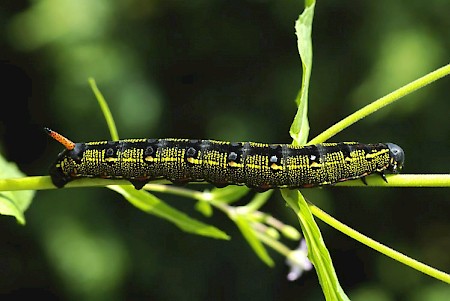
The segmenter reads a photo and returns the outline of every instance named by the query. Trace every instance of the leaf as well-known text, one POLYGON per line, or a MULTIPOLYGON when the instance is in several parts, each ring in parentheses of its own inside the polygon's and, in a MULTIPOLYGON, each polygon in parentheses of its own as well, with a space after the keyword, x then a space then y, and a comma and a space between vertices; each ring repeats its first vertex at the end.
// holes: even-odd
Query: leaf
MULTIPOLYGON (((0 192, 0 214, 14 216, 19 223, 23 225, 25 224, 25 220, 24 213, 29 206, 35 193, 34 191, 30 190, 25 190, 21 191, 4 191, 0 192)), ((11 162, 6 161, 1 155, 0 158, 0 178, 18 178, 26 176, 18 169, 17 165, 11 162)))
POLYGON ((195 205, 195 209, 207 217, 211 217, 213 213, 213 209, 211 205, 207 202, 203 200, 198 200, 195 205))
POLYGON ((255 194, 251 201, 245 206, 249 211, 255 211, 260 209, 268 200, 271 196, 273 194, 274 190, 268 190, 268 191, 255 194))
POLYGON ((294 141, 293 145, 302 145, 306 144, 309 132, 309 125, 307 116, 308 100, 309 85, 312 67, 312 39, 311 41, 312 24, 314 12, 315 1, 311 1, 310 5, 306 7, 303 13, 299 17, 295 24, 295 28, 297 37, 297 44, 299 53, 302 63, 302 67, 303 71, 302 76, 302 85, 296 99, 297 111, 290 129, 290 134, 294 141))
POLYGON ((321 233, 310 211, 307 203, 299 191, 295 190, 286 190, 287 189, 281 191, 285 200, 298 216, 304 237, 307 243, 308 249, 308 257, 315 267, 322 289, 327 300, 349 300, 349 299, 340 286, 330 255, 323 240, 321 233))
POLYGON ((155 196, 145 191, 138 191, 131 187, 129 187, 112 185, 107 187, 121 194, 133 205, 143 211, 167 220, 174 224, 182 230, 190 233, 209 237, 219 239, 224 239, 228 240, 230 238, 227 234, 213 226, 205 224, 188 216, 184 213, 168 205, 155 196))
MULTIPOLYGON (((307 243, 309 259, 314 265, 320 281, 326 300, 349 300, 340 285, 332 263, 331 258, 323 240, 319 229, 311 213, 308 205, 306 201, 298 190, 288 190, 284 189, 282 192, 283 197, 298 216, 303 233, 307 243)), ((290 135, 294 139, 293 145, 302 145, 306 144, 309 131, 309 125, 307 117, 308 92, 312 66, 312 41, 311 36, 312 28, 312 24, 314 13, 315 1, 308 0, 304 11, 300 16, 295 25, 299 54, 302 61, 303 74, 302 77, 302 86, 296 100, 298 107, 297 112, 290 130, 290 135)))
POLYGON ((240 186, 226 186, 228 187, 220 188, 215 188, 211 190, 211 198, 214 200, 226 203, 231 203, 240 199, 250 191, 249 188, 240 186))
POLYGON ((237 214, 231 217, 238 227, 242 234, 259 258, 270 267, 275 266, 273 261, 268 254, 266 249, 262 243, 255 234, 255 233, 248 220, 247 220, 241 215, 237 214))
POLYGON ((102 111, 110 131, 111 136, 112 140, 119 140, 119 137, 115 122, 108 104, 100 90, 99 90, 95 81, 93 78, 89 78, 88 81, 95 96, 102 111))

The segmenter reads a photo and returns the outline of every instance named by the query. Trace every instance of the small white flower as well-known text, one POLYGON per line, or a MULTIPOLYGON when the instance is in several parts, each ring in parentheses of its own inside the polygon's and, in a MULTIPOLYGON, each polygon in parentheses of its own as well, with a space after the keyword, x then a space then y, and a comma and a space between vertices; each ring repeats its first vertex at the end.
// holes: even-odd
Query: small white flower
POLYGON ((290 270, 286 278, 290 281, 294 281, 298 279, 302 275, 304 271, 308 271, 312 269, 313 265, 307 257, 308 253, 306 242, 304 239, 302 239, 298 248, 290 252, 291 253, 287 256, 286 263, 289 267, 290 265, 290 270))

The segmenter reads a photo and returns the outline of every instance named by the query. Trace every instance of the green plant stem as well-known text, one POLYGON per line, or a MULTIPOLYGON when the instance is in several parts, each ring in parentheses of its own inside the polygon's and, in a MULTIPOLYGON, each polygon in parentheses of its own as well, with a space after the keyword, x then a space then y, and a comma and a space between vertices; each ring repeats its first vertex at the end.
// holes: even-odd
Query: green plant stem
POLYGON ((28 176, 30 177, 16 178, 4 179, 0 179, 0 191, 8 191, 29 190, 41 190, 54 189, 56 188, 51 181, 50 176, 28 176))
POLYGON ((414 188, 423 187, 450 187, 450 174, 399 174, 395 175, 386 175, 388 183, 385 182, 380 176, 374 175, 366 177, 367 186, 361 181, 348 181, 339 183, 334 186, 361 187, 416 187, 414 188))
POLYGON ((377 100, 355 112, 332 126, 311 140, 308 144, 314 144, 324 142, 336 134, 363 118, 403 97, 449 74, 450 74, 450 64, 448 64, 408 84, 400 88, 377 100))
POLYGON ((257 237, 265 244, 285 257, 288 257, 289 255, 292 251, 287 247, 283 244, 277 240, 263 233, 256 231, 255 232, 257 237))
MULTIPOLYGON (((402 174, 400 175, 387 175, 388 183, 385 183, 380 177, 370 176, 366 178, 369 187, 450 187, 450 174, 423 174, 419 175, 411 174, 402 174)), ((0 191, 35 190, 39 190, 56 189, 49 176, 28 176, 30 177, 3 179, 0 179, 0 191)), ((205 194, 201 192, 196 191, 197 194, 192 195, 185 191, 193 191, 185 188, 173 186, 169 180, 157 179, 159 180, 153 180, 143 188, 152 191, 167 192, 197 199, 201 196, 203 198, 205 194)), ((95 187, 104 187, 110 185, 132 185, 126 180, 116 180, 96 178, 80 178, 67 184, 64 188, 95 187)), ((355 180, 353 181, 348 181, 336 184, 335 186, 351 186, 368 187, 360 181, 355 180)), ((194 184, 207 184, 202 182, 195 182, 194 184)))
POLYGON ((311 203, 308 203, 311 211, 315 216, 334 228, 338 230, 352 238, 385 255, 408 266, 437 279, 450 284, 450 275, 422 263, 384 245, 374 240, 351 228, 335 219, 311 203))
POLYGON ((181 187, 178 187, 170 185, 156 184, 151 183, 145 185, 145 189, 150 191, 155 192, 169 193, 175 195, 189 198, 199 200, 205 200, 204 193, 202 192, 185 188, 181 187))
POLYGON ((187 188, 172 186, 174 185, 156 184, 151 183, 144 186, 144 189, 154 192, 161 192, 193 199, 200 201, 207 201, 213 206, 225 213, 228 215, 231 207, 219 201, 217 201, 211 198, 209 193, 192 190, 187 188))

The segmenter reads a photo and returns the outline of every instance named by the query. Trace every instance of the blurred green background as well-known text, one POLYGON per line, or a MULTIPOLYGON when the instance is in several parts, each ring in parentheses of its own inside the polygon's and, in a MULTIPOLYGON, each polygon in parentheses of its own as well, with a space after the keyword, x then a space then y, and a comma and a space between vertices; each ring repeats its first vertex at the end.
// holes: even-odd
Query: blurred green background
MULTIPOLYGON (((48 126, 76 141, 105 140, 110 136, 100 110, 87 82, 87 77, 94 77, 110 106, 122 138, 155 137, 202 138, 290 143, 289 127, 295 113, 294 100, 301 83, 301 65, 297 51, 294 22, 303 9, 303 1, 265 0, 230 1, 216 0, 177 1, 107 0, 2 1, 0 5, 0 51, 1 69, 0 152, 29 175, 45 175, 61 147, 44 135, 41 127, 48 126)), ((0 295, 2 300, 13 300, 30 295, 50 300, 323 300, 315 272, 309 272, 296 282, 286 281, 288 269, 280 255, 271 253, 278 264, 269 269, 254 254, 231 222, 218 212, 208 220, 192 209, 194 203, 190 200, 164 195, 159 195, 171 204, 224 230, 233 237, 228 243, 182 233, 171 224, 139 211, 113 192, 104 188, 40 191, 26 214, 27 226, 21 227, 10 217, 0 217, 0 295)), ((450 46, 450 3, 446 0, 380 1, 321 1, 317 4, 313 32, 314 57, 309 110, 311 138, 360 107, 449 62, 450 46)), ((450 234, 448 189, 414 188, 335 188, 304 190, 308 198, 340 220, 373 238, 444 271, 450 272, 450 234)), ((358 123, 335 137, 332 141, 394 142, 402 146, 406 154, 405 173, 450 173, 449 78, 444 78, 358 123)), ((448 300, 449 286, 386 258, 319 222, 342 286, 353 300, 448 300)), ((263 210, 298 228, 296 219, 277 191, 263 210)))

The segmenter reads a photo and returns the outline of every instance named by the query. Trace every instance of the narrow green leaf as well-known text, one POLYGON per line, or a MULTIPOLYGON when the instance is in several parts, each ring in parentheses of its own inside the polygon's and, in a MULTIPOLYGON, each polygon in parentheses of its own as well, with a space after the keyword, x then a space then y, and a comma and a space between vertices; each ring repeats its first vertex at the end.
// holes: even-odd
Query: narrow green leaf
POLYGON ((274 262, 270 257, 266 249, 262 243, 255 234, 253 229, 249 223, 249 220, 244 219, 241 215, 237 214, 232 217, 233 221, 235 222, 242 234, 259 258, 270 267, 274 266, 274 262))
POLYGON ((213 209, 211 205, 207 202, 203 200, 198 200, 195 205, 195 209, 207 217, 211 217, 213 213, 213 209))
POLYGON ((302 63, 302 67, 303 71, 302 76, 302 85, 296 99, 297 111, 290 129, 290 134, 294 141, 293 142, 294 145, 302 145, 306 144, 309 132, 309 125, 307 116, 308 102, 308 97, 309 85, 312 67, 312 41, 311 36, 312 28, 312 24, 314 13, 315 1, 311 1, 304 11, 299 17, 295 24, 295 28, 297 37, 297 44, 299 53, 302 63))
POLYGON ((323 240, 321 233, 311 213, 308 205, 306 201, 298 190, 285 190, 282 190, 283 197, 296 214, 300 222, 301 227, 308 246, 308 257, 315 267, 322 289, 327 300, 349 300, 340 285, 332 263, 331 258, 323 240))
MULTIPOLYGON (((14 216, 19 223, 23 225, 25 224, 25 220, 24 213, 29 206, 31 202, 35 192, 31 190, 25 190, 21 191, 4 191, 0 193, 0 214, 14 216)), ((20 178, 26 176, 18 169, 17 165, 11 162, 6 161, 1 155, 0 158, 0 178, 20 178)))
POLYGON ((251 201, 245 206, 249 211, 255 211, 260 209, 268 200, 272 194, 273 194, 274 190, 268 190, 268 191, 260 193, 255 194, 251 201))
POLYGON ((129 187, 110 185, 109 188, 121 194, 133 205, 143 211, 167 220, 174 224, 182 230, 190 233, 209 237, 219 239, 224 239, 228 240, 230 238, 227 234, 213 226, 205 224, 192 218, 180 211, 168 205, 155 196, 145 191, 138 191, 131 187, 129 187))
POLYGON ((249 188, 240 186, 226 186, 228 187, 220 188, 215 188, 211 190, 211 195, 212 199, 218 201, 227 203, 231 203, 240 199, 250 191, 249 188))
MULTIPOLYGON (((322 238, 320 231, 312 215, 306 202, 298 190, 282 190, 282 196, 298 216, 308 248, 308 257, 314 265, 320 281, 326 300, 348 300, 339 283, 330 256, 322 238)), ((296 22, 295 26, 300 57, 302 61, 303 74, 302 75, 302 86, 296 100, 298 107, 297 113, 290 130, 290 134, 293 139, 293 145, 302 145, 306 144, 309 131, 309 126, 307 116, 307 109, 309 85, 312 67, 312 24, 314 13, 315 1, 309 0, 305 4, 305 9, 296 22)))
POLYGON ((101 92, 98 88, 94 79, 89 77, 88 81, 101 109, 103 113, 109 129, 111 134, 112 140, 119 140, 119 137, 117 129, 112 114, 106 101, 101 92))

